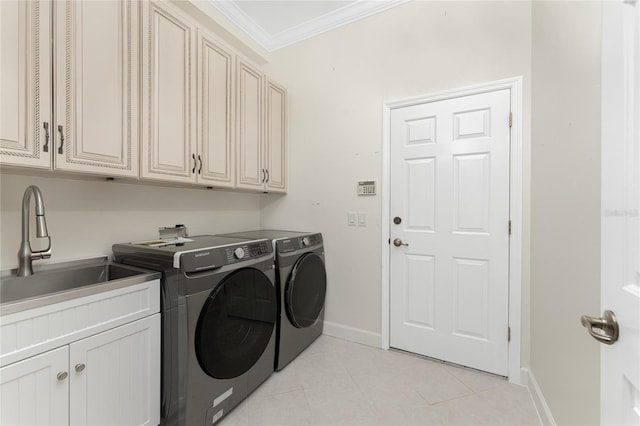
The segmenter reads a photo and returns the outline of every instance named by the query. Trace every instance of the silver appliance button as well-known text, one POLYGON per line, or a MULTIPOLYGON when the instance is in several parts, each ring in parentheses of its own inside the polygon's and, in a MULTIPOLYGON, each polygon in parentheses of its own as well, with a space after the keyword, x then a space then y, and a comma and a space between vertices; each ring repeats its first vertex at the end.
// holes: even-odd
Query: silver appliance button
POLYGON ((240 248, 236 248, 233 253, 236 259, 240 259, 244 258, 245 254, 245 253, 244 249, 239 247, 240 248))
POLYGON ((305 247, 310 245, 310 238, 308 237, 304 237, 302 240, 303 246, 305 246, 305 247))

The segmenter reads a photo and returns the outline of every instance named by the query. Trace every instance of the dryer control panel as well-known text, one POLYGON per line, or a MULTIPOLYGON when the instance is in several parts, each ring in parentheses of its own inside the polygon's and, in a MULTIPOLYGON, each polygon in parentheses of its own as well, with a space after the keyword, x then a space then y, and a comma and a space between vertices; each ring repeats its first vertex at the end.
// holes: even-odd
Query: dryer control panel
POLYGON ((323 244, 322 236, 319 232, 315 234, 311 234, 294 238, 289 238, 276 241, 277 246, 277 250, 279 253, 283 253, 300 250, 319 245, 323 244))

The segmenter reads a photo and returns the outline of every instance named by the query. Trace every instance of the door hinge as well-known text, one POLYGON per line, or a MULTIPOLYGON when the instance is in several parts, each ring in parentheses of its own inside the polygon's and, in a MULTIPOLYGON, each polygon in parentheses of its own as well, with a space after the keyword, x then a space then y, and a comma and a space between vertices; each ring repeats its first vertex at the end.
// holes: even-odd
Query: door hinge
POLYGON ((513 116, 511 111, 509 114, 509 126, 511 129, 512 125, 513 116))
POLYGON ((508 225, 508 234, 511 235, 512 233, 512 224, 511 220, 509 220, 508 225))
POLYGON ((388 244, 390 245, 391 244, 391 240, 389 237, 388 244))
POLYGON ((508 342, 512 341, 511 340, 511 330, 509 326, 508 328, 508 342))

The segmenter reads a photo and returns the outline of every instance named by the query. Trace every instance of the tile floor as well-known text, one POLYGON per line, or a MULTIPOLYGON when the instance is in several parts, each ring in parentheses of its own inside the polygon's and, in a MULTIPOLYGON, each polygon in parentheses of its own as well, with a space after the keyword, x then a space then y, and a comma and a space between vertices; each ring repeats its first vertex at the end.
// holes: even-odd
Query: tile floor
POLYGON ((461 425, 541 425, 527 388, 507 383, 505 379, 395 351, 385 351, 323 335, 283 370, 274 374, 218 424, 224 426, 273 425, 461 425))

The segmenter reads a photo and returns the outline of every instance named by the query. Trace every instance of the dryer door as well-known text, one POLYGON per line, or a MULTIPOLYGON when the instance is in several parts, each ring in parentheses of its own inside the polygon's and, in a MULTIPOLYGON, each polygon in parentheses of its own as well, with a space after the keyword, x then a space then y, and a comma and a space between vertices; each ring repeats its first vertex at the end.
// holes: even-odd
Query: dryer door
POLYGON ((308 327, 314 324, 318 318, 324 306, 326 290, 326 273, 323 260, 317 255, 313 253, 306 253, 297 260, 287 281, 285 288, 285 309, 289 320, 295 327, 300 328, 308 327))
POLYGON ((248 371, 262 355, 273 334, 277 315, 276 288, 263 272, 252 268, 244 268, 229 274, 211 293, 203 307, 199 317, 195 335, 195 350, 200 366, 209 376, 220 379, 228 379, 236 377, 248 371))

